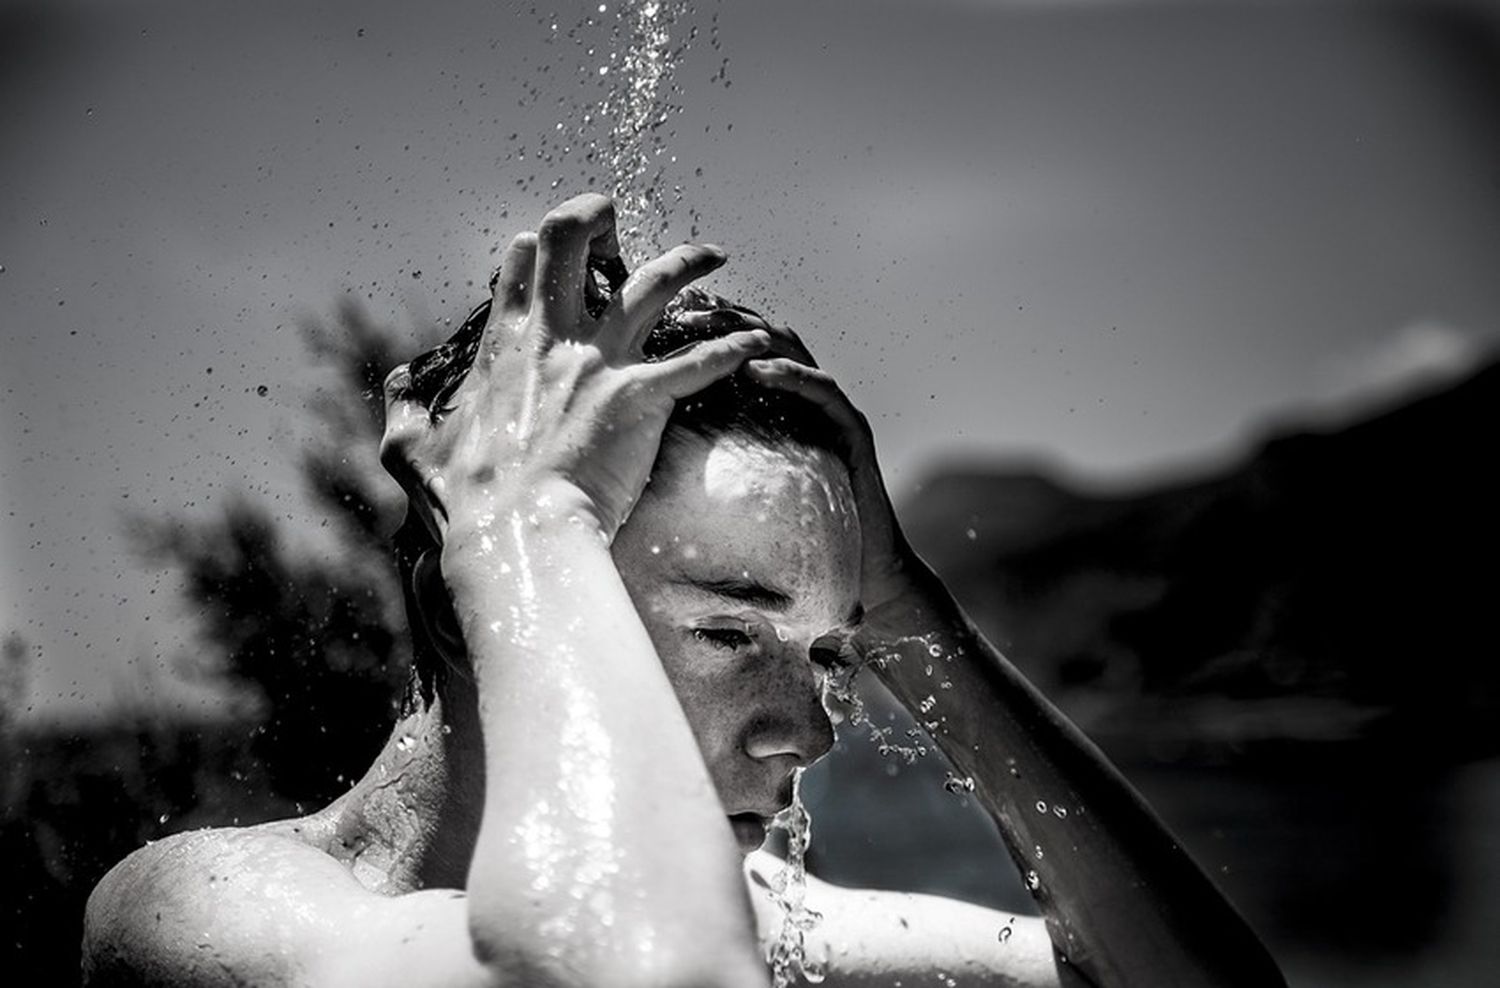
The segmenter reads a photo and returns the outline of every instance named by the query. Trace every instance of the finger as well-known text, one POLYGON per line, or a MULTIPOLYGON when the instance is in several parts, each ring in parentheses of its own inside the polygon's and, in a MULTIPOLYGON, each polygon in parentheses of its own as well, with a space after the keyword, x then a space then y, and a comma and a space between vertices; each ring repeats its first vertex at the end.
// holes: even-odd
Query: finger
POLYGON ((731 374, 748 360, 766 352, 771 344, 769 335, 761 330, 749 330, 694 344, 657 362, 641 366, 641 371, 649 383, 676 398, 686 397, 731 374))
POLYGON ((603 195, 585 194, 569 200, 546 215, 539 230, 532 298, 533 305, 539 307, 545 322, 557 333, 573 335, 579 332, 584 300, 584 280, 587 276, 587 264, 590 253, 605 257, 618 257, 619 248, 615 227, 615 213, 612 201, 603 195))
POLYGON ((682 289, 724 264, 728 257, 716 246, 684 244, 641 266, 625 282, 611 307, 614 318, 623 325, 612 330, 623 335, 619 342, 628 348, 636 348, 656 323, 665 307, 682 289))
POLYGON ((863 441, 869 428, 864 417, 852 404, 839 386, 827 372, 786 357, 751 360, 744 369, 747 376, 766 386, 797 394, 818 406, 836 423, 849 433, 851 441, 863 441))
POLYGON ((799 336, 788 327, 771 325, 762 317, 752 311, 737 308, 719 309, 688 313, 675 318, 684 325, 718 333, 740 330, 763 329, 772 336, 771 352, 778 356, 787 357, 812 367, 818 367, 817 362, 799 336))
POLYGON ((527 313, 534 272, 538 243, 536 234, 528 231, 516 236, 502 255, 501 262, 490 282, 493 300, 492 311, 502 318, 513 320, 527 313))

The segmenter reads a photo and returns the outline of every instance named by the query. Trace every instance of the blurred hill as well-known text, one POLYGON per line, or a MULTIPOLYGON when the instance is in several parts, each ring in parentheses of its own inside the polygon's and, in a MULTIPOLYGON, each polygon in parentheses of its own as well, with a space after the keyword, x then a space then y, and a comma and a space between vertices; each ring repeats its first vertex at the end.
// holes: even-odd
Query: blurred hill
POLYGON ((1492 610, 1500 584, 1500 482, 1494 469, 1500 420, 1500 360, 1446 389, 1414 398, 1339 428, 1282 430, 1241 463, 1218 472, 1120 493, 1093 493, 1044 470, 958 466, 936 471, 901 512, 913 541, 991 638, 1120 757, 1224 759, 1306 753, 1306 746, 1360 741, 1400 749, 1409 757, 1455 762, 1495 755, 1500 738, 1493 728, 1500 700, 1492 610))

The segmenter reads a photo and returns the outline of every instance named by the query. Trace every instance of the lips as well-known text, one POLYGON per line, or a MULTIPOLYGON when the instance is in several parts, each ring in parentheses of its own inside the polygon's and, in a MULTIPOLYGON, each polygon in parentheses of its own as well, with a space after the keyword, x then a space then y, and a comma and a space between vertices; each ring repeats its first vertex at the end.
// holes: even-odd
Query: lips
POLYGON ((728 817, 737 842, 743 853, 748 853, 757 849, 763 844, 766 836, 766 823, 760 815, 753 813, 737 813, 728 817))

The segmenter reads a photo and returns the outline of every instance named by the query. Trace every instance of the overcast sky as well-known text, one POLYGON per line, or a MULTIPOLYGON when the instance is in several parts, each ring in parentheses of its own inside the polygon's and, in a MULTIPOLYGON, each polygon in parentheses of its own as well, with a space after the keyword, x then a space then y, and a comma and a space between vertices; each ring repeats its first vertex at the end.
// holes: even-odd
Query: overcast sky
MULTIPOLYGON (((1332 5, 759 1, 699 5, 700 37, 679 72, 686 112, 674 119, 668 173, 732 263, 711 284, 797 327, 872 417, 894 487, 908 492, 927 466, 963 453, 1041 458, 1097 483, 1124 483, 1233 456, 1267 421, 1375 394, 1425 368, 1462 369, 1493 344, 1500 306, 1500 173, 1492 38, 1461 19, 1332 5), (721 48, 706 43, 717 10, 721 48)), ((538 143, 598 91, 586 50, 558 36, 604 4, 411 3, 74 3, 0 7, 0 374, 6 426, 0 446, 0 631, 17 630, 41 653, 30 702, 46 714, 100 710, 142 670, 192 644, 166 584, 139 568, 119 533, 121 509, 208 511, 242 489, 305 521, 291 465, 309 427, 296 320, 356 294, 376 320, 414 326, 460 316, 480 297, 494 249, 582 184, 582 162, 537 163, 538 143)), ((676 209, 669 241, 688 237, 688 209, 676 209)))

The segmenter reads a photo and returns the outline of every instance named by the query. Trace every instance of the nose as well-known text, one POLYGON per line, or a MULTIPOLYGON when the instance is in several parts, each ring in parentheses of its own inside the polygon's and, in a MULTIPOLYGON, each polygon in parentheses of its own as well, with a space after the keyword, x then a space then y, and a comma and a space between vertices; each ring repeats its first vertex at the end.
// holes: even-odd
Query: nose
POLYGON ((776 689, 764 698, 762 713, 753 720, 745 738, 744 749, 752 758, 765 760, 783 758, 789 762, 788 768, 806 766, 828 752, 835 739, 832 724, 822 703, 821 687, 804 656, 797 661, 801 669, 784 672, 776 689))

